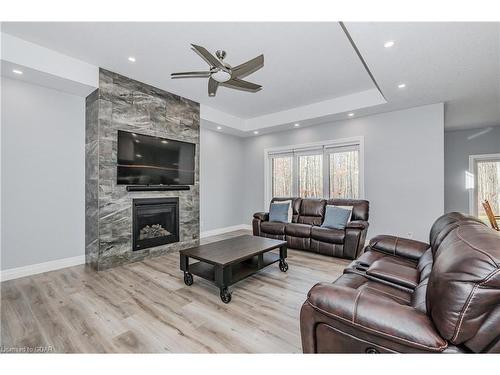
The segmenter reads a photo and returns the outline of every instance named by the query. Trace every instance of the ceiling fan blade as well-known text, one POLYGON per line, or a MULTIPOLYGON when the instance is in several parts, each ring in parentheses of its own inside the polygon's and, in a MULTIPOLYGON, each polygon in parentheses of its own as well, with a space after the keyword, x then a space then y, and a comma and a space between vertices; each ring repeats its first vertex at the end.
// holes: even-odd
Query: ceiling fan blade
POLYGON ((256 84, 243 80, 237 78, 233 78, 228 81, 220 84, 222 85, 231 88, 248 91, 254 92, 258 91, 263 87, 260 85, 256 84))
POLYGON ((258 70, 264 66, 264 55, 260 55, 252 59, 233 68, 232 69, 232 73, 233 77, 244 77, 258 70))
POLYGON ((185 72, 171 73, 171 78, 206 78, 210 76, 211 72, 209 71, 195 71, 191 72, 185 72))
POLYGON ((209 96, 215 96, 219 83, 215 80, 213 78, 209 78, 208 85, 208 92, 209 96))
POLYGON ((221 61, 214 56, 206 49, 204 47, 193 44, 191 44, 192 48, 211 66, 216 67, 222 69, 226 69, 224 65, 221 62, 221 61))

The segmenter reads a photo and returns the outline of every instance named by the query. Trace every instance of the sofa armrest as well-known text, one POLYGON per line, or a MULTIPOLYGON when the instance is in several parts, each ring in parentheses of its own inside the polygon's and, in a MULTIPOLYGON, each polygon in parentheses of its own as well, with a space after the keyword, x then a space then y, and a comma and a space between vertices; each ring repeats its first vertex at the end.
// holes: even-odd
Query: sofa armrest
POLYGON ((348 222, 345 229, 345 234, 343 256, 349 259, 355 259, 361 254, 364 247, 369 224, 367 221, 356 220, 348 222))
MULTIPOLYGON (((349 327, 349 331, 370 341, 396 351, 409 351, 442 352, 447 346, 447 342, 439 334, 428 316, 412 307, 399 303, 394 300, 368 288, 358 289, 333 284, 319 283, 311 289, 303 308, 311 307, 320 316, 315 318, 315 324, 321 322, 328 325, 328 322, 338 322, 340 326, 349 327)), ((301 324, 313 324, 310 322, 303 322, 301 314, 301 324)))
POLYGON ((351 221, 347 223, 346 228, 348 228, 364 230, 368 228, 369 224, 367 221, 355 220, 356 221, 351 221))
POLYGON ((253 217, 262 221, 268 221, 269 217, 269 214, 265 212, 256 212, 258 213, 254 213, 253 217))
POLYGON ((420 258, 430 246, 429 244, 419 241, 388 235, 379 235, 374 237, 370 240, 369 247, 373 250, 388 254, 405 258, 416 261, 418 261, 420 258))

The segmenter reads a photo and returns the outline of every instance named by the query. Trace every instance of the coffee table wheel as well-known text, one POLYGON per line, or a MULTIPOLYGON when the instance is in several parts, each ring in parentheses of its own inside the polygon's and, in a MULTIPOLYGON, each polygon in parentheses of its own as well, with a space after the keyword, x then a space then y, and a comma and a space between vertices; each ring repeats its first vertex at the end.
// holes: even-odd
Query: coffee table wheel
POLYGON ((288 268, 288 264, 287 263, 284 259, 280 259, 279 263, 279 267, 282 272, 287 272, 288 268))
POLYGON ((220 289, 220 296, 222 301, 227 304, 228 303, 231 301, 231 294, 228 289, 227 287, 220 289))
POLYGON ((184 283, 189 286, 193 284, 193 276, 192 274, 188 272, 184 272, 184 283))

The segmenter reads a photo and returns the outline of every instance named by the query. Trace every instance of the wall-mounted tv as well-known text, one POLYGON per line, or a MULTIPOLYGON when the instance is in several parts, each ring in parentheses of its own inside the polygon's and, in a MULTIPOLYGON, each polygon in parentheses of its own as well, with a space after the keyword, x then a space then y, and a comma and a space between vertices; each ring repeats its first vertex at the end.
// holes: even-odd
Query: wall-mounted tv
POLYGON ((195 165, 195 144, 170 139, 138 134, 124 131, 118 131, 117 174, 117 184, 124 185, 194 185, 195 165))

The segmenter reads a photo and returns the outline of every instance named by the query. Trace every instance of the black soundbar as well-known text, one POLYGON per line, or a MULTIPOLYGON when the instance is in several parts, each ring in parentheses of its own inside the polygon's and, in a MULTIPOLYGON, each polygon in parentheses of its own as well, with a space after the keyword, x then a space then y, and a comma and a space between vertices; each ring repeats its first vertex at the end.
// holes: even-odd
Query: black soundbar
POLYGON ((186 185, 127 185, 126 190, 130 192, 141 191, 171 191, 190 190, 190 186, 186 185))

